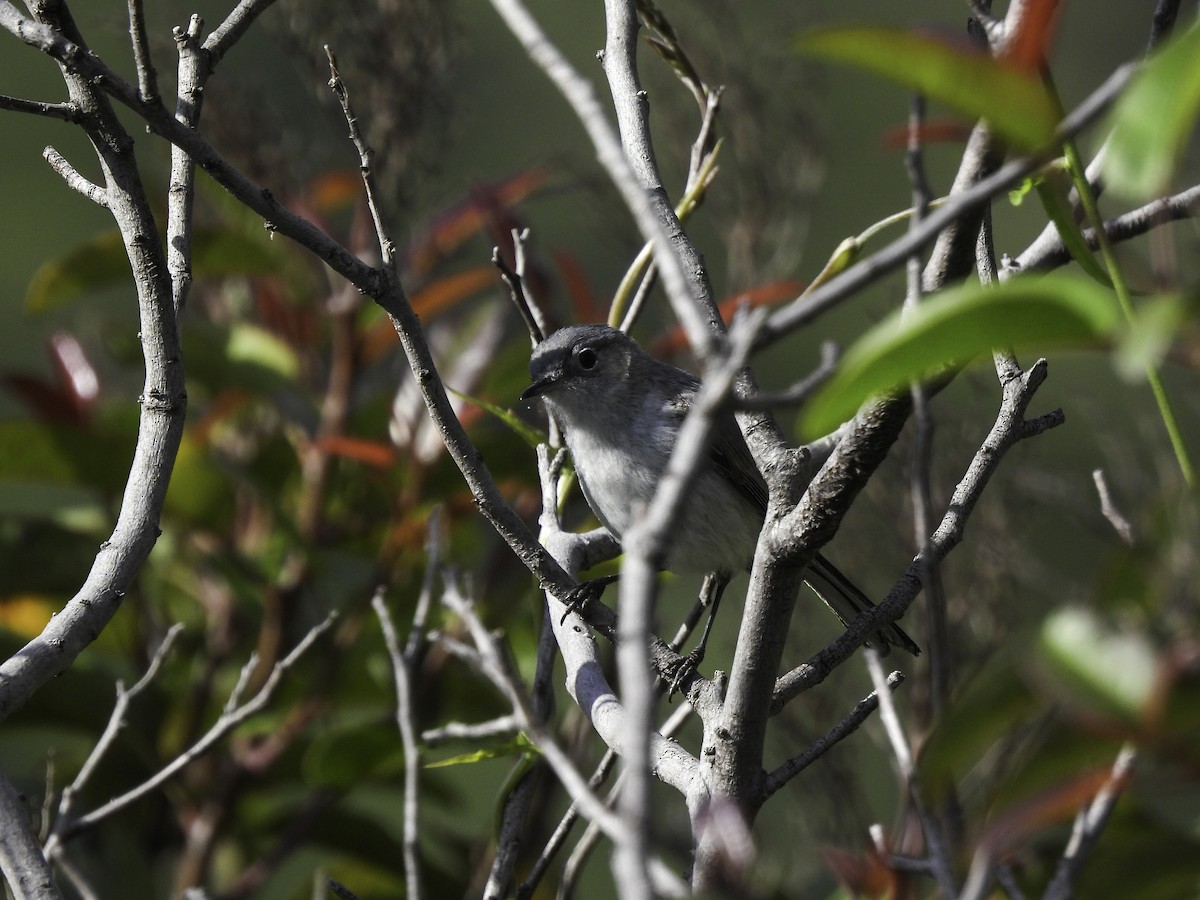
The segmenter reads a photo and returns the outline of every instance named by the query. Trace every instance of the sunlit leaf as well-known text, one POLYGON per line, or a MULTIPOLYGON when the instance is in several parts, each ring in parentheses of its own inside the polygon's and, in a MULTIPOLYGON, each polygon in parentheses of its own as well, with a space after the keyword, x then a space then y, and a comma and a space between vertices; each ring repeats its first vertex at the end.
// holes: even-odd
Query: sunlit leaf
POLYGON ((1111 135, 1104 163, 1105 179, 1112 189, 1128 197, 1142 199, 1162 194, 1166 189, 1189 136, 1193 131, 1200 102, 1200 26, 1196 26, 1173 39, 1143 67, 1115 106, 1111 121, 1111 135))
POLYGON ((1057 106, 1038 75, 1000 62, 964 43, 953 42, 928 33, 881 27, 843 27, 811 32, 801 38, 797 47, 804 52, 857 66, 876 73, 937 100, 962 113, 987 120, 993 129, 1019 146, 1030 149, 1043 146, 1052 139, 1059 117, 1057 106))
POLYGON ((966 285, 928 298, 912 313, 895 312, 864 335, 847 350, 834 377, 817 393, 802 418, 803 432, 810 435, 828 432, 854 413, 866 400, 928 377, 945 367, 960 366, 997 347, 1036 348, 1095 345, 1113 335, 1119 314, 1110 293, 1092 281, 1061 273, 1037 278, 1018 278, 998 286, 966 285))
POLYGON ((537 755, 538 751, 525 735, 520 733, 509 741, 490 747, 466 753, 460 754, 437 761, 426 763, 425 768, 439 768, 462 765, 467 765, 489 760, 519 756, 537 755))
POLYGON ((229 362, 237 364, 247 364, 268 370, 286 380, 293 380, 300 375, 300 363, 293 349, 273 334, 255 325, 238 321, 231 329, 225 351, 229 362))
POLYGON ((1159 655, 1145 634, 1132 630, 1118 631, 1108 626, 1088 610, 1072 607, 1057 611, 1047 619, 1042 629, 1040 644, 1042 655, 1062 692, 1081 703, 1132 717, 1140 715, 1154 694, 1159 672, 1159 655))
POLYGON ((1105 270, 1095 258, 1081 230, 1069 200, 1072 178, 1064 161, 1059 161, 1044 168, 1041 174, 1032 181, 1044 208, 1073 260, 1080 265, 1084 272, 1106 287, 1111 287, 1111 280, 1105 270))

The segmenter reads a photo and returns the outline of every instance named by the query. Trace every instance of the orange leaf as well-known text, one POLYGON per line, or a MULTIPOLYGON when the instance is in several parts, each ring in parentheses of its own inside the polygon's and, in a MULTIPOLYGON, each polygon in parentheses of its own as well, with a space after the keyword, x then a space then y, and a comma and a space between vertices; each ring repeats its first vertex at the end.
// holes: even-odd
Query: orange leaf
POLYGON ((561 276, 568 293, 577 322, 590 322, 603 321, 604 316, 597 298, 586 278, 582 268, 576 258, 565 250, 553 250, 552 254, 555 265, 561 276))
POLYGON ((1060 5, 1059 0, 1030 0, 1025 6, 1025 13, 1020 20, 1018 29, 1007 38, 1000 60, 1021 71, 1039 73, 1046 64, 1047 53, 1055 33, 1060 5))
POLYGON ((363 195, 363 183, 357 171, 343 169, 325 172, 314 178, 309 188, 310 201, 318 212, 323 214, 352 205, 363 195))
POLYGON ((488 224, 493 209, 514 205, 541 188, 553 172, 547 167, 536 167, 518 173, 498 183, 481 185, 473 188, 469 198, 451 207, 436 218, 426 232, 415 243, 410 253, 409 270, 418 275, 424 275, 431 271, 438 261, 488 224))
MULTIPOLYGON (((934 143, 963 143, 969 136, 971 128, 958 121, 948 120, 930 120, 922 123, 917 134, 922 145, 934 143)), ((899 126, 885 131, 881 142, 884 148, 891 150, 907 150, 909 138, 909 126, 899 126)))
MULTIPOLYGON (((765 305, 772 305, 795 298, 803 291, 806 283, 796 280, 784 280, 754 287, 725 299, 719 305, 719 310, 723 320, 728 323, 738 308, 744 304, 754 307, 765 305)), ((655 340, 650 345, 650 352, 657 356, 668 356, 687 348, 686 336, 681 326, 676 326, 655 340)))
POLYGON ((395 451, 391 446, 380 442, 336 435, 317 439, 313 445, 318 449, 329 454, 353 459, 378 468, 388 468, 395 463, 395 451))

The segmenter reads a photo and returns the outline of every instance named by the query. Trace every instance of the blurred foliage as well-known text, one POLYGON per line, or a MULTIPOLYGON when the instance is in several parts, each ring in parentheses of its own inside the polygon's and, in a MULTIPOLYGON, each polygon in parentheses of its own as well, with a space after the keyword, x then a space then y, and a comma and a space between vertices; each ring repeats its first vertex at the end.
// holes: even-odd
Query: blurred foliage
MULTIPOLYGON (((192 293, 183 325, 190 409, 157 546, 120 614, 77 663, 4 724, 0 765, 33 799, 70 781, 106 724, 116 681, 135 682, 172 622, 187 629, 78 803, 87 810, 143 780, 193 742, 219 714, 246 660, 257 653, 254 683, 330 608, 340 611, 338 626, 289 674, 272 705, 158 792, 69 843, 67 853, 102 896, 161 897, 194 872, 222 897, 311 897, 315 878, 331 875, 364 898, 401 896, 401 768, 391 674, 369 598, 380 583, 405 627, 423 581, 430 511, 442 508, 442 559, 469 568, 488 626, 504 629, 528 677, 541 616, 528 576, 485 525, 431 426, 386 317, 201 177, 192 293)), ((965 546, 947 563, 956 690, 936 715, 917 678, 899 695, 912 719, 928 801, 960 826, 964 848, 989 840, 1030 895, 1041 892, 1062 853, 1075 812, 1096 793, 1122 744, 1136 746, 1140 759, 1078 889, 1087 898, 1194 896, 1200 837, 1200 616, 1196 498, 1179 487, 1154 426, 1118 405, 1109 359, 1090 359, 1067 414, 1098 422, 1086 446, 1021 447, 1000 471, 1011 492, 978 508, 965 546), (1116 480, 1137 540, 1126 546, 1101 518, 1090 484, 1069 481, 1053 460, 1068 456, 1086 473, 1102 459, 1116 480)), ((115 232, 102 232, 43 257, 25 295, 26 314, 60 324, 47 342, 50 375, 3 365, 3 382, 24 413, 0 423, 0 654, 12 655, 79 587, 116 514, 132 454, 141 359, 127 310, 94 309, 97 295, 127 289, 128 265, 115 232)), ((458 411, 506 494, 529 521, 539 512, 532 455, 508 409, 524 385, 527 347, 487 258, 494 244, 512 264, 511 229, 564 221, 591 229, 577 245, 557 238, 533 244, 526 288, 561 319, 597 320, 639 243, 606 220, 587 173, 559 164, 539 134, 522 167, 471 169, 424 216, 407 219, 403 281, 426 329, 458 411)), ((727 74, 725 172, 699 216, 734 287, 722 308, 791 300, 811 275, 796 260, 815 168, 807 110, 785 86, 797 73, 770 67, 794 45, 772 15, 734 23, 721 5, 661 19, 653 47, 692 82, 727 74)), ((445 107, 454 32, 435 2, 380 3, 380 21, 307 2, 270 25, 301 50, 328 28, 387 165, 389 196, 405 199, 464 125, 445 107)), ((765 896, 898 895, 910 886, 867 847, 866 824, 884 821, 894 850, 919 853, 880 748, 865 739, 841 746, 763 811, 755 886, 765 896)), ((1113 336, 1112 308, 1096 283, 1065 277, 1011 285, 1013 297, 964 288, 895 327, 889 321, 845 357, 842 379, 857 378, 854 399, 987 349, 999 332, 1016 344, 1065 315, 1071 338, 1113 336)), ((1050 45, 1051 20, 1022 37, 1020 57, 997 65, 929 35, 858 29, 822 33, 806 46, 892 75, 969 114, 985 109, 1017 139, 1040 142, 1054 125, 1029 66, 1050 45)), ((509 734, 488 744, 429 749, 423 772, 420 846, 429 896, 467 894, 486 868, 499 792, 527 763, 528 745, 509 734)), ((376 251, 356 172, 329 166, 303 115, 266 125, 245 115, 261 98, 220 88, 204 120, 234 159, 366 259, 376 251)), ((1118 353, 1176 365, 1179 383, 1193 386, 1200 353, 1185 252, 1179 270, 1154 268, 1156 293, 1118 353)), ((904 464, 898 462, 869 486, 840 552, 870 559, 854 570, 888 579, 911 558, 904 464)), ((415 694, 419 726, 482 721, 508 710, 477 677, 435 643, 422 658, 415 694)), ((946 393, 939 484, 958 478, 996 402, 967 372, 946 393)), ((1164 50, 1135 93, 1169 116, 1172 136, 1194 131, 1194 92, 1171 89, 1195 81, 1194 29, 1164 50)), ((1181 157, 1182 137, 1161 143, 1128 101, 1114 113, 1121 141, 1108 164, 1156 168, 1127 175, 1131 190, 1159 190, 1181 157)), ((771 752, 790 755, 839 719, 863 690, 847 668, 780 718, 771 752)), ((842 221, 823 222, 816 255, 894 209, 832 197, 842 221)), ((664 130, 686 149, 695 121, 672 121, 673 73, 646 65, 664 130)), ((542 788, 530 835, 545 836, 566 803, 558 792, 542 788)), ((797 615, 797 662, 834 626, 797 615)), ((586 724, 566 701, 561 730, 590 761, 586 724)), ((678 330, 645 342, 663 355, 684 349, 678 330)), ((849 263, 861 249, 852 241, 835 253, 830 272, 849 263)), ((510 133, 502 129, 470 158, 493 154, 510 133)), ((580 33, 574 11, 557 12, 562 32, 580 33)), ((783 377, 804 374, 790 345, 783 377)), ((437 614, 432 626, 456 636, 458 624, 437 614)), ((866 184, 881 166, 859 166, 852 176, 866 184)), ((605 874, 581 890, 606 896, 605 874)), ((855 333, 878 317, 856 310, 855 333)))

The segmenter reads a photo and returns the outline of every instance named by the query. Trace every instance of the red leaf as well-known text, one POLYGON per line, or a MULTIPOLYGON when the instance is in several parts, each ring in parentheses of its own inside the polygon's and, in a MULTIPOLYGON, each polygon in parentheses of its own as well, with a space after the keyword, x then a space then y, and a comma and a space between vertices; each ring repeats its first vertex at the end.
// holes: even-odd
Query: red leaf
POLYGON ((1031 0, 1024 5, 1024 14, 1019 21, 1017 30, 1006 40, 1000 60, 1016 69, 1037 74, 1045 67, 1049 48, 1054 38, 1060 7, 1059 0, 1031 0))
MULTIPOLYGON (((805 287, 805 282, 797 280, 784 280, 758 286, 734 295, 721 302, 718 307, 724 322, 728 323, 738 308, 744 304, 753 307, 764 305, 772 305, 792 299, 799 295, 805 287)), ((649 349, 652 354, 658 356, 670 356, 683 350, 688 346, 686 336, 681 326, 676 326, 652 342, 649 349)))
POLYGON ((394 449, 389 445, 379 442, 345 436, 330 436, 321 438, 313 443, 316 448, 329 454, 357 460, 377 468, 386 469, 394 464, 396 455, 394 449))

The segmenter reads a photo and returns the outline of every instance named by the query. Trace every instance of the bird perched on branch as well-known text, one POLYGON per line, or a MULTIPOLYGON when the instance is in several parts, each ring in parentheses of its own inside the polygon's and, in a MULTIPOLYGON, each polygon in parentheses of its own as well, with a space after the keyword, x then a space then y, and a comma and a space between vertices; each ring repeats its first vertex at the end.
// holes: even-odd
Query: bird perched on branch
MULTIPOLYGON (((630 336, 605 325, 578 325, 560 329, 535 347, 530 362, 531 385, 520 395, 524 401, 539 397, 563 432, 585 499, 602 524, 620 540, 641 510, 650 503, 701 381, 692 374, 648 355, 630 336)), ((715 419, 710 451, 690 493, 667 552, 665 567, 672 572, 716 573, 721 589, 733 574, 750 567, 767 508, 767 488, 732 414, 725 411, 715 419)), ((818 553, 804 574, 805 582, 847 625, 874 604, 827 559, 818 553)), ((884 653, 894 644, 915 655, 920 649, 898 625, 892 623, 873 634, 867 643, 884 653)))

